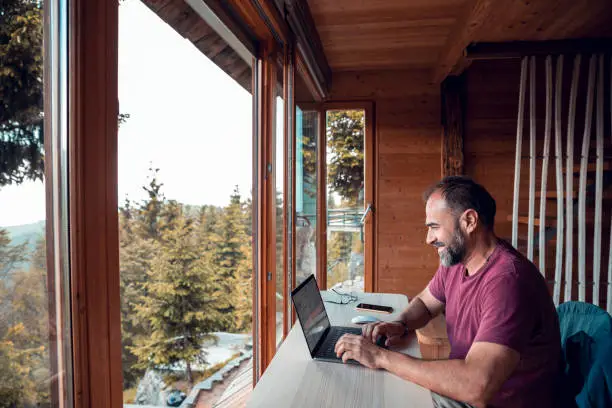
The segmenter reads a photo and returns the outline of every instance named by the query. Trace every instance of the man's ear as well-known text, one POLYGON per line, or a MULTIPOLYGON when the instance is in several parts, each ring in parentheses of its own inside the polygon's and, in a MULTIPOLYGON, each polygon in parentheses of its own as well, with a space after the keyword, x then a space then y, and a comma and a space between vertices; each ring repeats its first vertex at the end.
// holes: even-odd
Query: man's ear
POLYGON ((478 218, 479 220, 478 213, 473 209, 467 209, 462 215, 461 220, 462 218, 462 223, 467 234, 471 234, 476 228, 478 224, 478 218))

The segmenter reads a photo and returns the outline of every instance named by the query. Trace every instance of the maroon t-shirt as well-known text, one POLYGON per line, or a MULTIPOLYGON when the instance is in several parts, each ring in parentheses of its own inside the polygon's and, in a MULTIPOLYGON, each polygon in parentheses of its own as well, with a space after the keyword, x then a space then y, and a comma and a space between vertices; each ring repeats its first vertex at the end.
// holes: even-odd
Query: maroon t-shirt
POLYGON ((440 266, 429 285, 429 289, 433 296, 446 305, 446 319, 448 336, 451 347, 450 359, 464 359, 474 342, 489 342, 506 346, 520 353, 519 365, 488 406, 495 407, 553 407, 553 389, 559 368, 560 346, 560 334, 557 313, 540 270, 509 244, 500 240, 487 262, 476 274, 468 276, 464 265, 460 264, 450 267, 440 266))

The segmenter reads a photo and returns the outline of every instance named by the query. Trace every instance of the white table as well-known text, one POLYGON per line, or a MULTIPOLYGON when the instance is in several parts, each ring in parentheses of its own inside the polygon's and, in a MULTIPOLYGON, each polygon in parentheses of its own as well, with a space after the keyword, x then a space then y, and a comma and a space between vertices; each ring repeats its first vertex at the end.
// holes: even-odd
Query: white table
MULTIPOLYGON (((382 408, 403 407, 433 408, 430 391, 382 370, 374 370, 359 366, 316 361, 311 359, 299 322, 296 322, 254 390, 247 406, 251 408, 287 407, 328 408, 382 408)), ((358 293, 358 301, 345 305, 338 305, 326 302, 325 306, 332 325, 341 326, 357 326, 351 323, 351 318, 357 315, 370 314, 386 321, 398 320, 398 316, 409 302, 405 295, 358 293), (355 305, 361 302, 388 305, 394 307, 394 313, 390 314, 371 313, 355 310, 355 305)), ((416 336, 411 334, 402 349, 393 349, 415 357, 421 357, 416 336)), ((338 296, 331 292, 321 291, 323 299, 339 300, 338 296)))

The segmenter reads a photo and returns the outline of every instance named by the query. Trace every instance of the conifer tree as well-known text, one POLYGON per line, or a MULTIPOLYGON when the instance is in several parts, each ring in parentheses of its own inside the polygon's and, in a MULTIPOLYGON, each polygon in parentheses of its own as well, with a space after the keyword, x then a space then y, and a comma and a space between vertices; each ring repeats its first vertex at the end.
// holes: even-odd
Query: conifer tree
POLYGON ((160 368, 183 362, 186 367, 188 383, 193 384, 192 365, 196 363, 203 363, 204 355, 202 348, 204 341, 211 338, 211 333, 221 328, 221 315, 217 309, 222 290, 209 265, 209 257, 199 252, 192 233, 193 229, 190 221, 180 212, 174 219, 175 228, 165 230, 156 246, 156 255, 147 274, 147 279, 144 285, 148 295, 141 297, 139 303, 136 307, 137 316, 148 324, 151 331, 149 337, 138 339, 133 351, 137 356, 141 367, 154 366, 160 368))
POLYGON ((239 190, 236 186, 231 196, 229 205, 225 207, 218 221, 215 234, 211 237, 213 245, 212 260, 216 274, 226 295, 220 300, 221 310, 223 312, 226 323, 228 329, 236 329, 235 325, 234 314, 236 307, 232 294, 239 275, 238 269, 242 262, 249 257, 246 253, 245 247, 250 241, 246 229, 246 215, 243 209, 239 190))

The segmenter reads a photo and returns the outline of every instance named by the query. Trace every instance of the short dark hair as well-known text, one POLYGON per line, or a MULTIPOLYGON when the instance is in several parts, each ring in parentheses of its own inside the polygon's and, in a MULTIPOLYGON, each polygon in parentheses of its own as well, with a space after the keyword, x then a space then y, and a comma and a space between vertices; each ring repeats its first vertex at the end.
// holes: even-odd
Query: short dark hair
POLYGON ((483 225, 489 229, 493 229, 496 210, 496 205, 495 201, 488 191, 482 186, 469 177, 465 176, 447 176, 427 189, 423 196, 425 203, 434 192, 440 192, 446 203, 453 213, 458 214, 463 213, 465 210, 472 209, 476 211, 483 225))

